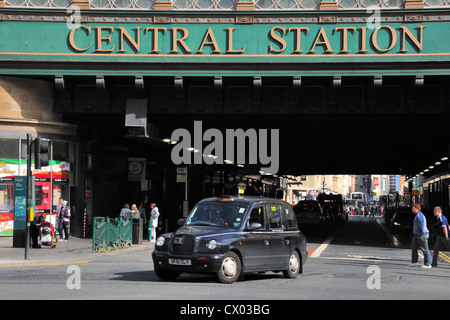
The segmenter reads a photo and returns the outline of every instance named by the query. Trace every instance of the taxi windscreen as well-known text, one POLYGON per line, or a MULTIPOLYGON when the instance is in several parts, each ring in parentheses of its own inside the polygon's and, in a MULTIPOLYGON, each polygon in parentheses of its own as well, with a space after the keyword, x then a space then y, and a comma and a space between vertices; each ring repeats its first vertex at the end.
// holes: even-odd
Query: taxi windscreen
POLYGON ((217 202, 212 202, 210 203, 201 203, 194 207, 186 223, 186 226, 211 226, 235 228, 239 228, 245 216, 247 206, 239 205, 235 203, 217 202))

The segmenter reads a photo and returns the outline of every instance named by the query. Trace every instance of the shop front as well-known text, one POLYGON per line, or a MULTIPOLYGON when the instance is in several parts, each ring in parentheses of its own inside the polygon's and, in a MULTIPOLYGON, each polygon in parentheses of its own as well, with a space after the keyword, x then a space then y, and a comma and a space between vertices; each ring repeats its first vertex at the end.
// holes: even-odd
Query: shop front
MULTIPOLYGON (((32 175, 34 183, 33 190, 33 216, 39 216, 43 213, 47 215, 47 220, 55 224, 57 211, 56 206, 60 198, 70 201, 70 180, 74 173, 70 169, 70 161, 71 143, 56 140, 51 143, 53 156, 48 165, 38 170, 34 169, 34 161, 32 161, 32 175)), ((14 214, 18 208, 22 206, 22 195, 17 189, 15 181, 19 178, 24 179, 27 174, 26 152, 22 154, 25 149, 18 146, 26 146, 26 139, 14 138, 5 139, 3 137, 0 141, 2 148, 2 157, 0 160, 0 235, 12 235, 14 227, 14 214)))

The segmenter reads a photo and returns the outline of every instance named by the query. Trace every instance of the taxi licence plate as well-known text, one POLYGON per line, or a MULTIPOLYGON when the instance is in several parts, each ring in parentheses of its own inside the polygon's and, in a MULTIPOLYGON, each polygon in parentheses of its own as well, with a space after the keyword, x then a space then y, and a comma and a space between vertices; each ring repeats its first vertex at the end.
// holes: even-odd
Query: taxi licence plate
POLYGON ((185 265, 190 266, 191 264, 191 260, 187 259, 177 259, 169 258, 169 264, 174 265, 185 265))

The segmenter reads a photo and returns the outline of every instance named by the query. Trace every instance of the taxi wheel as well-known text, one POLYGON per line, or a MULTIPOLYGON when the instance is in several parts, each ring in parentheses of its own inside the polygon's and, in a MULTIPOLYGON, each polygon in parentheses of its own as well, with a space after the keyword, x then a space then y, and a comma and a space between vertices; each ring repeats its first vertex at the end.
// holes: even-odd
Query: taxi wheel
POLYGON ((175 280, 180 274, 180 272, 170 270, 166 270, 155 267, 155 269, 154 269, 157 276, 162 280, 168 281, 173 280, 175 280))
POLYGON ((240 259, 237 254, 233 252, 229 252, 224 258, 221 265, 220 269, 217 273, 217 278, 223 283, 231 284, 236 281, 239 277, 241 273, 241 263, 240 259))
POLYGON ((300 269, 300 259, 297 251, 294 250, 291 254, 289 260, 289 264, 287 270, 283 270, 283 275, 287 278, 294 279, 298 276, 300 269))

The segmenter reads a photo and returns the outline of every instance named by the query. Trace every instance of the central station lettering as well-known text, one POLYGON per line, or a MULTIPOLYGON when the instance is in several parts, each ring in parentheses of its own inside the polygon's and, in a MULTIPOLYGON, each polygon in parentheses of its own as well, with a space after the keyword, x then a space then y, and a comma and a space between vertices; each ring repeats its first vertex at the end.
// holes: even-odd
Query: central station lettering
MULTIPOLYGON (((226 27, 218 31, 213 31, 212 27, 208 27, 204 33, 200 35, 190 36, 189 29, 184 27, 151 26, 147 27, 137 26, 129 30, 121 26, 102 26, 78 25, 69 32, 68 41, 71 50, 80 53, 88 51, 94 53, 129 53, 160 54, 164 53, 177 54, 244 54, 253 43, 246 43, 235 35, 240 31, 235 27, 226 27), (170 49, 163 49, 160 42, 165 43, 165 37, 169 37, 170 49), (142 42, 148 42, 149 49, 142 52, 142 42), (225 42, 216 40, 225 38, 225 42), (219 31, 225 33, 219 35, 219 31), (206 53, 205 48, 209 48, 206 53)), ((394 52, 399 53, 406 53, 413 48, 412 52, 419 52, 423 50, 425 25, 409 26, 409 28, 401 25, 395 28, 389 25, 381 25, 376 28, 371 28, 367 26, 338 26, 328 29, 323 27, 313 29, 307 26, 273 26, 265 37, 260 39, 267 39, 267 51, 257 54, 330 54, 337 53, 341 54, 356 53, 362 54, 371 52, 378 53, 394 52), (353 44, 356 40, 357 48, 348 45, 353 44)))

